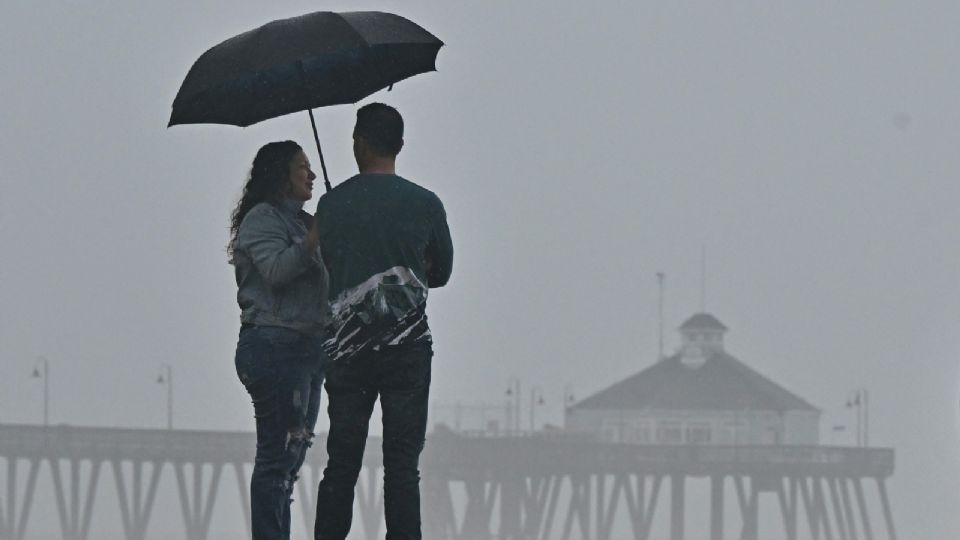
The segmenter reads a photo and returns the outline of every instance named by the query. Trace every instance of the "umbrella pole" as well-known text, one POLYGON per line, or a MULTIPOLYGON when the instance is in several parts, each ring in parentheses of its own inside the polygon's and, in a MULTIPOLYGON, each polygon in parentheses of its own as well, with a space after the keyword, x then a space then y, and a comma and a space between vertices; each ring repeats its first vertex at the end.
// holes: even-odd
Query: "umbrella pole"
POLYGON ((312 129, 320 159, 321 166, 324 178, 324 182, 327 193, 332 189, 329 179, 319 140, 318 133, 313 112, 312 109, 308 109, 311 122, 312 129))

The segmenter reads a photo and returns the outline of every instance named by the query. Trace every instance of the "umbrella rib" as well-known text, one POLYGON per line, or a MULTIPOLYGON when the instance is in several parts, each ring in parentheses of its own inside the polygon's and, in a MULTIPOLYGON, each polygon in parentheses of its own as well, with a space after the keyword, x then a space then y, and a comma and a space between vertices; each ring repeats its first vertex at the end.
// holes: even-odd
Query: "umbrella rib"
POLYGON ((344 18, 342 13, 338 12, 333 13, 355 34, 364 45, 366 47, 371 47, 370 43, 366 39, 357 29, 344 18))

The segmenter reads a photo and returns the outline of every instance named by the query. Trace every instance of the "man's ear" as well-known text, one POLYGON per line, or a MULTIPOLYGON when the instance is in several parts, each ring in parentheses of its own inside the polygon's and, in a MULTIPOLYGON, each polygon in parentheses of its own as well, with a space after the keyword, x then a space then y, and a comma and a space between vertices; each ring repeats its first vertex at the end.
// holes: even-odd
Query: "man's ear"
POLYGON ((368 146, 364 138, 360 136, 355 135, 354 138, 354 145, 353 145, 355 153, 361 156, 366 154, 368 150, 368 146))
POLYGON ((397 151, 397 154, 399 154, 402 149, 404 144, 404 140, 402 139, 401 138, 399 147, 397 151))

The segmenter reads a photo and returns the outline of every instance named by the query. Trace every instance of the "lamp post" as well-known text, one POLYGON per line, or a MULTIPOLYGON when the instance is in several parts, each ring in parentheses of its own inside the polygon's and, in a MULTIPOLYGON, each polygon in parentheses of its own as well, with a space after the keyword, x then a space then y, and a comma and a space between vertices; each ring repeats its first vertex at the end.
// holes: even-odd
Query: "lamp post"
MULTIPOLYGON (((515 377, 511 377, 508 384, 505 394, 508 398, 513 398, 513 411, 512 418, 508 418, 508 424, 512 423, 514 432, 519 432, 520 428, 520 410, 521 386, 519 378, 515 377)), ((510 406, 508 403, 508 411, 510 410, 510 406)))
POLYGON ((545 401, 543 397, 542 392, 538 386, 532 386, 530 393, 530 408, 529 412, 530 418, 530 430, 531 432, 535 431, 535 414, 537 406, 541 406, 545 404, 545 401))
POLYGON ((49 425, 49 364, 47 358, 43 356, 39 356, 37 359, 39 366, 35 366, 32 375, 33 378, 41 378, 43 381, 43 424, 45 427, 49 425))
POLYGON ((569 413, 569 410, 573 405, 575 403, 575 399, 572 387, 572 385, 568 384, 564 386, 563 393, 563 400, 562 404, 563 408, 564 423, 564 427, 567 427, 567 417, 569 413))
POLYGON ((661 272, 657 272, 656 274, 658 281, 658 288, 659 292, 658 297, 658 361, 664 359, 664 316, 663 311, 664 303, 665 273, 661 272))
POLYGON ((870 411, 869 402, 869 394, 866 389, 862 389, 863 400, 864 406, 864 425, 863 442, 864 447, 869 447, 869 409, 870 411))
POLYGON ((858 447, 865 447, 869 446, 869 395, 866 389, 861 388, 854 391, 854 397, 848 399, 846 404, 847 408, 856 408, 856 438, 858 447))
POLYGON ((162 364, 156 382, 159 384, 165 384, 167 387, 167 430, 173 430, 173 384, 172 367, 168 364, 162 364))

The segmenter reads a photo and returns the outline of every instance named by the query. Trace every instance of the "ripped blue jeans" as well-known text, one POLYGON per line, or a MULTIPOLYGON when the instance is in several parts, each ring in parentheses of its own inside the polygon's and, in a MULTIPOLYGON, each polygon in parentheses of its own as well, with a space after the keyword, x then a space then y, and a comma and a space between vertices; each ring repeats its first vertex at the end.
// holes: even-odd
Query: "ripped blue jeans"
POLYGON ((257 445, 255 462, 250 485, 252 540, 287 540, 290 536, 290 506, 294 483, 312 439, 319 409, 325 359, 318 337, 306 335, 287 328, 262 326, 241 328, 235 359, 237 374, 253 401, 256 424, 257 445))

